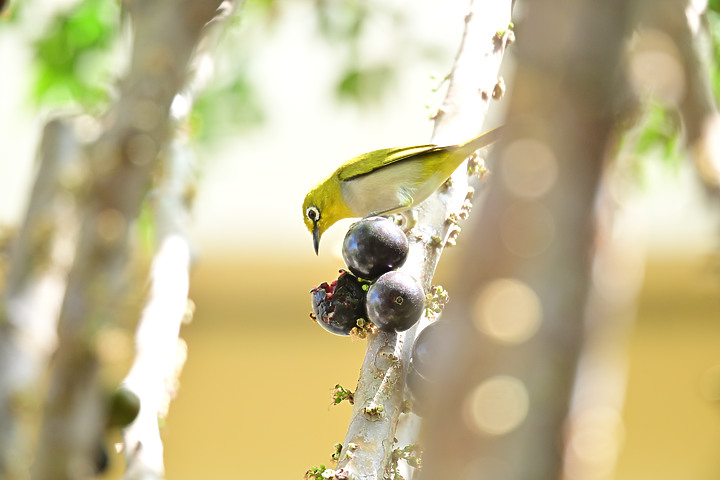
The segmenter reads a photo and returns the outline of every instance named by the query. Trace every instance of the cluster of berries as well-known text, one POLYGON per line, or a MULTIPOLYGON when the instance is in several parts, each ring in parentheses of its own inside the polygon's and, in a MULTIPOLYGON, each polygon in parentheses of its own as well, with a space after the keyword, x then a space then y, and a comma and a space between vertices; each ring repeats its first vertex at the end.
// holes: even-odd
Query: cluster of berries
POLYGON ((349 271, 341 270, 338 279, 329 284, 325 282, 311 290, 313 312, 312 316, 317 323, 332 333, 340 335, 349 335, 352 330, 368 319, 379 329, 388 332, 407 330, 419 320, 425 307, 425 293, 419 281, 409 274, 397 270, 406 262, 409 249, 408 240, 402 229, 388 219, 380 217, 367 217, 351 225, 344 239, 342 253, 349 271))

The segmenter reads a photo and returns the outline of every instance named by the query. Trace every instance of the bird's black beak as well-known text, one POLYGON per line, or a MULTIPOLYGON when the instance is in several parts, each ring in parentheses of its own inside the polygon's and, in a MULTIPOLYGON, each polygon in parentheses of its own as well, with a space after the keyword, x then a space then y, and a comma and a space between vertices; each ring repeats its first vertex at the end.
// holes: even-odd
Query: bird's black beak
POLYGON ((313 227, 313 243, 316 254, 317 255, 318 255, 319 249, 320 235, 320 231, 317 222, 314 222, 313 227))

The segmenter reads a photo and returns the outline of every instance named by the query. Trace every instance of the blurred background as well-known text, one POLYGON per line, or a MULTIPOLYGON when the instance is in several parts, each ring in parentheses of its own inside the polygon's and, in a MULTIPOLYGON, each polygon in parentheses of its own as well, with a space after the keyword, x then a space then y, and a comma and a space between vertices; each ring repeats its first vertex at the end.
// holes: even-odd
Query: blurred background
MULTIPOLYGON (((189 355, 163 432, 168 479, 301 478, 310 466, 329 463, 334 444, 344 438, 350 411, 348 404, 331 407, 331 390, 337 382, 353 390, 364 353, 364 342, 330 335, 310 321, 310 288, 335 278, 342 265, 338 247, 348 223, 337 224, 326 235, 317 258, 303 225, 300 206, 307 190, 347 158, 375 148, 428 142, 432 125, 429 118, 443 99, 442 78, 449 72, 461 37, 466 0, 400 2, 287 2, 249 0, 221 37, 207 92, 199 98, 190 126, 200 164, 192 232, 196 256, 190 295, 197 308, 193 322, 182 329, 189 355)), ((595 477, 622 480, 711 479, 720 477, 720 354, 720 318, 717 208, 712 208, 680 150, 645 148, 632 194, 626 196, 623 212, 634 227, 628 250, 636 259, 623 275, 643 278, 627 343, 619 343, 614 354, 628 380, 618 437, 589 439, 588 455, 609 455, 614 441, 621 446, 615 470, 595 477)), ((58 112, 98 111, 112 94, 112 86, 125 62, 117 4, 108 1, 36 0, 15 4, 0 22, 0 182, 0 224, 15 225, 22 219, 34 171, 34 158, 42 124, 58 112), (80 31, 74 39, 66 30, 74 26, 80 31)), ((450 249, 441 260, 435 285, 451 277, 458 260, 450 249)), ((492 104, 489 124, 502 122, 503 100, 492 104)), ((123 466, 118 455, 107 478, 118 478, 123 466)), ((512 81, 512 59, 506 57, 506 82, 512 81)), ((131 346, 119 363, 130 360, 131 346)))

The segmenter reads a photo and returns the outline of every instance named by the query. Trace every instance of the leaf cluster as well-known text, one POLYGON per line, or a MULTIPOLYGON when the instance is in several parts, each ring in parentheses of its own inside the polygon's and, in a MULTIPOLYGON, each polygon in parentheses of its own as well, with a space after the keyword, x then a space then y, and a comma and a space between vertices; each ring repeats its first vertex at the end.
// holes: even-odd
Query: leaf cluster
POLYGON ((32 91, 33 100, 39 105, 58 106, 78 104, 85 108, 96 109, 108 101, 108 83, 111 77, 111 57, 110 52, 118 33, 120 20, 120 7, 115 0, 83 0, 68 10, 55 17, 51 22, 44 35, 33 43, 35 58, 35 72, 32 91))
POLYGON ((641 158, 653 153, 659 153, 664 163, 670 167, 679 168, 683 158, 682 147, 680 135, 681 129, 681 121, 677 112, 656 102, 651 102, 647 107, 645 114, 640 124, 635 145, 634 153, 641 158))
POLYGON ((336 384, 333 390, 333 405, 337 405, 347 400, 350 405, 354 405, 354 396, 353 392, 347 389, 340 384, 336 384))
POLYGON ((709 0, 707 14, 708 30, 710 37, 711 48, 710 63, 710 75, 713 92, 716 99, 720 99, 720 0, 709 0))
POLYGON ((396 19, 386 6, 357 0, 315 0, 315 13, 318 31, 329 43, 341 46, 344 51, 345 65, 339 73, 334 92, 337 98, 342 101, 356 101, 361 102, 380 98, 387 92, 395 76, 395 69, 387 63, 368 63, 363 41, 368 32, 368 25, 373 21, 373 17, 384 16, 392 20, 396 19))
POLYGON ((422 468, 422 451, 418 444, 410 444, 402 448, 394 449, 392 453, 390 474, 388 475, 389 480, 406 480, 399 472, 398 464, 401 459, 406 461, 408 465, 414 468, 422 468))

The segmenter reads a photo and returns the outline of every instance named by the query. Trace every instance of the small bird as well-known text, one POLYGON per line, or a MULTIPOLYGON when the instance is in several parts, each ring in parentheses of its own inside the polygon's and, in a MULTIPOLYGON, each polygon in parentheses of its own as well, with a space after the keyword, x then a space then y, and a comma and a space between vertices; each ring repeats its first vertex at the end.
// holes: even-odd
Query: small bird
POLYGON ((381 215, 387 215, 409 209, 422 202, 445 182, 467 157, 476 151, 497 141, 501 134, 502 127, 498 127, 461 144, 449 146, 426 145, 381 149, 358 155, 343 164, 325 180, 310 190, 303 203, 304 224, 312 234, 314 249, 318 254, 321 235, 332 225, 340 219, 381 215))

